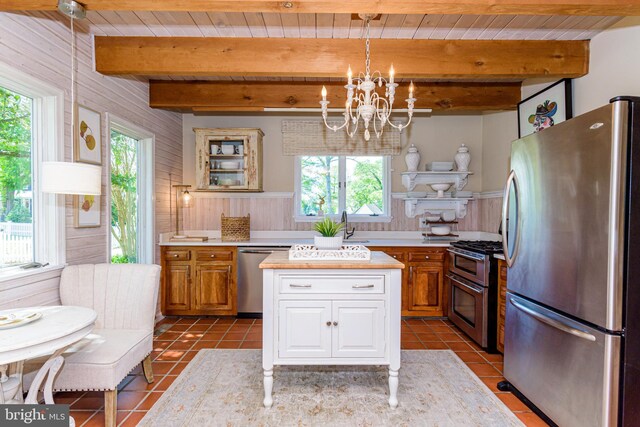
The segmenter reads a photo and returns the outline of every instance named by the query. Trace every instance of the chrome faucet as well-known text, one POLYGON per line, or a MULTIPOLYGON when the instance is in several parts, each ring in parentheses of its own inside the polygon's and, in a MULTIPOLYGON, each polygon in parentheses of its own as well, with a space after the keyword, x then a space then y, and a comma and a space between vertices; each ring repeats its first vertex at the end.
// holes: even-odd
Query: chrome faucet
POLYGON ((347 215, 346 210, 344 210, 341 217, 341 222, 343 225, 343 238, 346 240, 353 236, 355 232, 355 228, 354 226, 350 232, 348 230, 348 219, 347 215))

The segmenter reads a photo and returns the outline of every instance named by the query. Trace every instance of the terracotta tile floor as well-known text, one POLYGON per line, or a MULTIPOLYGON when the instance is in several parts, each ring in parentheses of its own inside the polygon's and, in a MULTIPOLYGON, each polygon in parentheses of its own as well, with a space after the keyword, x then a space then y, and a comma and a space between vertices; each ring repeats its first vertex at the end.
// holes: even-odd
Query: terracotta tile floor
MULTIPOLYGON (((119 386, 117 419, 120 426, 135 426, 193 358, 201 348, 227 348, 260 349, 262 342, 262 321, 257 319, 211 318, 183 318, 169 317, 159 323, 154 337, 153 366, 155 380, 153 384, 147 384, 139 367, 126 377, 119 386)), ((483 351, 447 320, 410 318, 402 321, 402 348, 419 350, 440 349, 452 349, 488 387, 528 426, 546 426, 546 424, 510 393, 497 391, 496 384, 502 380, 502 356, 489 354, 483 351)), ((102 392, 62 392, 55 395, 57 403, 71 404, 71 413, 75 418, 77 426, 104 426, 103 397, 102 392)))

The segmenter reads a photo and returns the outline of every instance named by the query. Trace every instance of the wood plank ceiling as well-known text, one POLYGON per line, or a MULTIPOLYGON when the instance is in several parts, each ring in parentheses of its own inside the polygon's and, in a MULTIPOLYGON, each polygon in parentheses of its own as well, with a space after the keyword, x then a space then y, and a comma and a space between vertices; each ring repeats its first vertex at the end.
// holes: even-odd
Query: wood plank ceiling
MULTIPOLYGON (((144 0, 136 10, 88 10, 87 19, 81 23, 85 31, 107 38, 121 37, 190 38, 224 38, 265 39, 291 39, 291 43, 300 43, 297 39, 360 39, 363 35, 363 22, 347 13, 283 13, 203 11, 182 12, 152 10, 144 0)), ((310 91, 320 87, 325 82, 335 88, 345 80, 336 73, 240 73, 225 73, 194 68, 192 74, 185 70, 178 72, 150 72, 152 67, 116 72, 151 80, 152 106, 183 111, 221 110, 238 111, 273 107, 317 105, 310 91), (156 84, 155 80, 172 80, 177 85, 184 82, 207 81, 221 83, 211 86, 190 84, 182 87, 156 84), (191 106, 182 92, 188 87, 192 101, 191 106), (240 89, 220 84, 242 82, 240 89), (273 82, 272 90, 261 83, 266 81, 273 82), (286 82, 308 82, 308 84, 287 85, 286 82), (221 97, 216 95, 224 92, 229 96, 221 97)), ((419 41, 492 41, 544 40, 552 47, 554 41, 589 40, 622 18, 618 16, 603 16, 586 13, 582 15, 523 15, 505 14, 504 9, 494 14, 383 14, 371 24, 372 58, 376 59, 376 39, 387 39, 419 44, 419 41)), ((519 82, 532 76, 523 71, 521 75, 499 76, 488 75, 466 76, 411 76, 428 102, 416 106, 421 108, 475 110, 512 109, 519 100, 519 82)), ((342 52, 343 61, 349 61, 356 74, 365 65, 356 60, 362 52, 348 49, 342 52)), ((567 69, 567 76, 584 75, 588 70, 588 45, 582 73, 567 69)), ((492 49, 490 45, 482 49, 488 54, 494 55, 502 48, 498 44, 492 49)), ((324 43, 310 42, 310 48, 315 49, 324 43)), ((214 6, 204 7, 191 10, 215 10, 214 6)), ((177 57, 166 56, 164 62, 175 61, 177 57)), ((99 4, 104 6, 104 2, 92 1, 89 6, 99 4)), ((397 74, 402 77, 403 71, 396 66, 397 74)), ((387 75, 387 65, 379 71, 387 75)), ((562 77, 562 73, 545 73, 562 77)), ((544 69, 537 76, 545 76, 544 69)), ((140 51, 141 55, 154 53, 140 51)), ((361 48, 357 42, 351 46, 361 48)), ((227 5, 228 10, 238 10, 227 5)), ((96 46, 103 42, 96 39, 96 46)), ((620 14, 626 11, 618 8, 620 14)))

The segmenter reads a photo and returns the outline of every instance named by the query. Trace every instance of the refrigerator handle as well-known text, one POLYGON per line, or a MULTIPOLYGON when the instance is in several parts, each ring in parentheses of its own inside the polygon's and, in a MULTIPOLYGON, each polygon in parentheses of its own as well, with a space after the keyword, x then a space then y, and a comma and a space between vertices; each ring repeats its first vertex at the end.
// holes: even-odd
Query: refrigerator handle
MULTIPOLYGON (((511 237, 516 239, 515 240, 513 251, 513 255, 509 256, 510 251, 509 244, 507 237, 508 232, 507 223, 507 219, 509 208, 511 189, 515 181, 515 171, 511 170, 509 174, 505 185, 503 197, 502 216, 501 221, 502 239, 503 253, 508 267, 512 266, 517 255, 519 235, 519 230, 518 230, 520 219, 518 214, 516 217, 516 235, 511 237)), ((517 185, 516 190, 517 192, 517 185)))
POLYGON ((594 342, 596 341, 596 337, 589 333, 579 329, 577 329, 558 320, 548 317, 543 314, 536 311, 523 305, 511 298, 509 300, 512 305, 517 309, 541 322, 546 324, 554 328, 575 336, 594 342))

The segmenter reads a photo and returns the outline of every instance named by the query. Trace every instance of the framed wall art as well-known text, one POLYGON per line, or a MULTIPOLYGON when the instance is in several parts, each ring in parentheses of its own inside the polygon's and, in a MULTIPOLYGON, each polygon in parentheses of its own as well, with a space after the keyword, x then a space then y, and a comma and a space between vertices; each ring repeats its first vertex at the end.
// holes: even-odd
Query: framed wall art
POLYGON ((74 222, 76 228, 82 228, 99 227, 101 224, 101 205, 100 196, 88 195, 76 195, 74 198, 74 222))
POLYGON ((571 118, 572 118, 572 100, 571 79, 563 79, 559 81, 518 103, 518 137, 523 137, 540 131, 571 118))
POLYGON ((76 122, 74 140, 74 160, 78 162, 89 163, 98 165, 102 165, 101 154, 101 113, 78 104, 76 106, 76 122))

